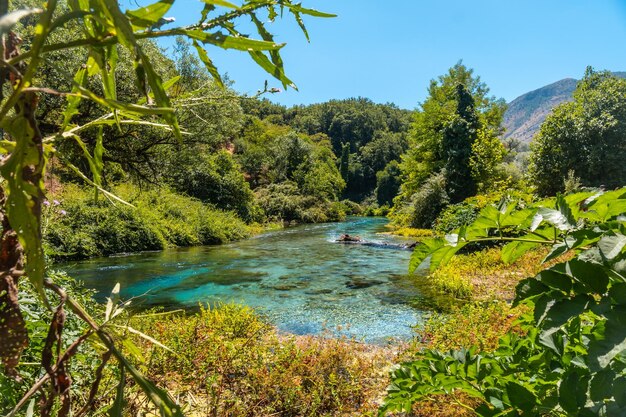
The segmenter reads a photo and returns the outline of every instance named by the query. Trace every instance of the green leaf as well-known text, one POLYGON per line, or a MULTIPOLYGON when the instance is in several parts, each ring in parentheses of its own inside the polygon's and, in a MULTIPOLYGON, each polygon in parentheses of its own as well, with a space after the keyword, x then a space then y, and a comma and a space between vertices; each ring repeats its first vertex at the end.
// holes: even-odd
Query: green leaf
POLYGON ((160 0, 160 1, 138 9, 132 10, 128 10, 124 13, 128 16, 132 25, 142 29, 149 28, 158 24, 160 19, 168 12, 175 0, 160 0))
POLYGON ((75 86, 79 86, 85 88, 87 85, 88 76, 86 68, 80 68, 76 73, 74 77, 74 85, 72 89, 72 94, 67 96, 67 106, 63 114, 63 124, 61 128, 63 132, 71 121, 72 117, 78 113, 78 108, 80 103, 82 99, 82 96, 77 94, 79 89, 75 86))
POLYGON ((283 44, 248 38, 241 36, 232 36, 226 35, 220 32, 210 33, 204 32, 200 30, 185 30, 185 35, 191 38, 199 41, 203 43, 208 43, 226 49, 234 49, 244 51, 254 51, 277 50, 285 46, 283 44))
POLYGON ((219 6, 237 10, 240 8, 238 6, 234 4, 224 0, 201 0, 205 3, 209 5, 219 6))
POLYGON ((613 381, 612 393, 615 400, 618 405, 622 407, 626 407, 626 377, 622 376, 613 381))
POLYGON ((612 285, 610 289, 608 294, 611 299, 615 304, 622 305, 626 305, 626 283, 617 283, 612 285))
POLYGON ((549 269, 540 272, 536 277, 537 281, 551 288, 556 289, 563 292, 567 294, 571 291, 573 283, 572 278, 553 269, 549 269))
MULTIPOLYGON (((514 262, 530 250, 538 246, 538 243, 525 242, 519 241, 514 241, 507 244, 502 248, 501 255, 502 261, 507 264, 510 264, 514 262)), ((528 238, 532 237, 532 235, 527 235, 528 238)), ((526 238, 525 236, 520 239, 526 238)))
MULTIPOLYGON (((161 77, 157 74, 149 60, 148 56, 139 48, 137 52, 143 62, 147 80, 154 95, 155 100, 158 106, 162 108, 171 108, 170 101, 162 82, 161 77)), ((162 116, 172 128, 175 136, 182 143, 182 136, 176 115, 172 112, 162 113, 162 116)))
MULTIPOLYGON (((557 258, 565 253, 569 250, 570 250, 570 245, 566 242, 563 242, 553 245, 551 250, 542 261, 542 263, 545 263, 557 258)), ((573 239, 570 243, 574 243, 573 239)))
POLYGON ((612 370, 608 369, 599 372, 594 375, 591 379, 590 384, 590 399, 596 402, 602 401, 611 397, 613 388, 613 382, 616 376, 612 370))
POLYGON ((200 58, 203 63, 208 71, 219 86, 224 87, 223 81, 219 72, 213 63, 210 59, 206 51, 199 45, 197 41, 193 40, 193 46, 195 47, 200 58))
POLYGON ((120 9, 116 0, 94 0, 99 3, 101 9, 110 20, 112 25, 111 29, 117 34, 120 41, 131 53, 134 53, 136 48, 139 48, 134 35, 132 27, 128 18, 120 9))
POLYGON ((616 356, 622 354, 626 349, 626 308, 619 306, 605 314, 606 320, 603 329, 601 325, 595 329, 593 334, 594 338, 589 345, 589 355, 590 365, 592 369, 598 371, 607 368, 616 356))
POLYGON ((277 79, 282 82, 282 83, 285 88, 290 87, 297 91, 297 86, 286 76, 283 69, 277 66, 268 59, 262 52, 256 51, 251 51, 249 53, 253 60, 262 68, 271 75, 277 79))
POLYGON ((540 337, 543 338, 544 334, 550 334, 557 331, 572 318, 577 317, 587 309, 591 299, 585 295, 579 295, 571 299, 565 299, 552 303, 548 303, 543 319, 536 324, 543 330, 540 337))
POLYGON ((123 415, 125 404, 124 396, 125 380, 125 370, 124 366, 120 366, 120 379, 117 387, 115 399, 113 404, 109 410, 109 417, 123 417, 123 415))
POLYGON ((534 278, 528 278, 521 281, 517 284, 515 292, 516 296, 515 302, 514 304, 516 305, 525 300, 532 298, 550 291, 550 288, 534 278))
POLYGON ((574 413, 585 406, 587 387, 589 378, 578 370, 569 370, 563 377, 559 386, 559 403, 564 410, 569 413, 574 413))
POLYGON ((438 238, 431 239, 427 239, 417 244, 413 251, 409 265, 409 272, 413 273, 418 270, 423 270, 428 268, 427 264, 432 253, 444 246, 446 244, 445 240, 438 238))
POLYGON ((602 265, 590 262, 586 262, 574 259, 566 263, 566 273, 577 281, 581 283, 592 292, 598 294, 603 294, 606 292, 609 281, 608 275, 602 265))
POLYGON ((532 392, 522 385, 511 381, 506 384, 506 391, 510 401, 511 405, 523 411, 528 412, 532 410, 537 402, 537 397, 532 392))
POLYGON ((613 236, 603 236, 598 243, 599 249, 605 258, 610 261, 617 257, 622 251, 626 245, 626 236, 621 234, 617 234, 613 236))
POLYGON ((289 4, 285 6, 287 7, 293 11, 307 15, 323 18, 330 18, 337 17, 337 15, 335 14, 328 13, 322 12, 312 9, 310 9, 302 7, 298 4, 294 5, 293 4, 289 4))
POLYGON ((0 174, 6 181, 6 214, 11 226, 16 232, 25 253, 27 261, 25 267, 28 278, 43 299, 47 300, 43 288, 43 282, 45 270, 45 264, 40 223, 41 203, 43 199, 43 167, 45 163, 45 156, 38 145, 35 132, 23 115, 24 109, 20 106, 14 117, 3 119, 1 125, 15 140, 15 148, 8 158, 4 159, 0 167, 0 174))

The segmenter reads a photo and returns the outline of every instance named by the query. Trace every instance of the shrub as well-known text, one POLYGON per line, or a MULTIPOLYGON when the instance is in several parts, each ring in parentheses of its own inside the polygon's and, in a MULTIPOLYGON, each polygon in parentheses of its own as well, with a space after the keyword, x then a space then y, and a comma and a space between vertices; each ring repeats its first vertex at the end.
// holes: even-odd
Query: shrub
POLYGON ((475 220, 478 214, 479 210, 477 206, 468 202, 466 201, 459 203, 450 205, 441 212, 434 223, 434 228, 437 232, 444 233, 448 233, 462 226, 469 224, 475 220))
POLYGON ((401 224, 416 228, 431 228, 437 217, 441 211, 449 202, 449 198, 446 192, 445 173, 434 174, 429 177, 418 191, 412 195, 409 202, 401 210, 399 215, 401 219, 401 224))
POLYGON ((207 205, 196 199, 176 194, 165 188, 141 192, 133 185, 125 184, 116 188, 115 192, 132 203, 135 207, 118 204, 114 205, 107 201, 94 202, 92 190, 87 191, 76 186, 66 186, 55 198, 60 202, 59 206, 54 203, 45 206, 43 231, 48 255, 52 260, 77 259, 109 255, 117 253, 159 250, 169 246, 185 246, 223 243, 248 237, 251 229, 233 212, 222 211, 207 205))
POLYGON ((175 190, 213 205, 219 209, 236 211, 238 215, 247 220, 254 220, 253 194, 241 171, 239 166, 228 152, 224 150, 214 153, 204 152, 197 150, 177 153, 168 174, 168 181, 175 190))
POLYGON ((256 190, 257 201, 267 217, 271 221, 275 221, 311 223, 316 223, 342 220, 345 216, 342 204, 338 202, 333 202, 308 195, 303 195, 295 182, 288 181, 277 184, 271 184, 266 187, 260 188, 256 190))
POLYGON ((336 339, 281 336, 250 308, 232 304, 222 304, 211 308, 202 308, 196 315, 175 315, 136 319, 131 325, 140 330, 151 330, 155 338, 174 351, 147 348, 151 359, 148 370, 150 377, 168 386, 180 398, 194 398, 194 404, 188 412, 202 415, 256 416, 263 415, 298 416, 331 416, 356 413, 363 415, 375 412, 376 406, 372 401, 379 389, 386 384, 386 378, 377 371, 388 364, 385 350, 336 339))
POLYGON ((363 214, 364 210, 364 209, 360 204, 350 200, 346 199, 341 201, 342 207, 346 215, 359 215, 363 214))

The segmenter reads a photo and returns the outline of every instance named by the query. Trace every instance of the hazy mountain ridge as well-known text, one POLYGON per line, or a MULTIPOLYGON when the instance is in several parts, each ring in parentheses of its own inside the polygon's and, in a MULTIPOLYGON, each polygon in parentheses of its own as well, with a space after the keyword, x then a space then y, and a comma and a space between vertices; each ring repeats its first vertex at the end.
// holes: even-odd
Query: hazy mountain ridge
MULTIPOLYGON (((525 144, 529 144, 533 137, 538 131, 542 123, 555 107, 562 103, 572 100, 572 94, 576 87, 578 80, 571 78, 566 78, 545 86, 522 95, 510 102, 504 116, 503 124, 506 129, 503 138, 506 139, 516 139, 525 144)), ((615 75, 626 78, 626 72, 614 72, 615 75)))

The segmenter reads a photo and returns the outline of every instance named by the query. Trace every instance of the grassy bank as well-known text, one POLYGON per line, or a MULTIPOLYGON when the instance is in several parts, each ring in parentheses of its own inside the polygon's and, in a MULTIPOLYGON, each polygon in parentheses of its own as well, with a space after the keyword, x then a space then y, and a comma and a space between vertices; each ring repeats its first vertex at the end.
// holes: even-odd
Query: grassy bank
MULTIPOLYGON (((497 260, 498 249, 490 249, 470 255, 463 255, 455 273, 459 280, 473 283, 464 305, 455 307, 444 314, 432 313, 424 325, 415 329, 415 338, 408 343, 389 346, 375 346, 339 339, 281 334, 262 317, 247 307, 229 304, 203 309, 193 314, 155 312, 131 316, 125 311, 105 326, 136 367, 172 395, 190 416, 375 416, 389 382, 389 371, 394 364, 418 357, 424 348, 444 350, 473 345, 485 351, 494 350, 500 336, 510 330, 516 331, 516 319, 521 312, 502 300, 508 298, 513 286, 526 274, 533 272, 534 262, 540 258, 540 252, 506 267, 497 260), (481 302, 486 296, 497 301, 481 302)), ((46 321, 51 313, 32 301, 36 297, 26 281, 22 281, 20 293, 31 331, 31 343, 19 369, 23 383, 0 378, 3 412, 11 407, 42 371, 38 361, 46 336, 46 321)), ((87 343, 81 349, 72 368, 76 398, 84 400, 95 371, 101 363, 101 350, 97 343, 87 343)), ((413 415, 419 417, 470 416, 471 412, 456 404, 457 397, 435 396, 415 405, 413 415)), ((104 322, 105 306, 93 303, 88 292, 63 275, 53 275, 54 279, 78 299, 99 322, 104 322)), ((124 415, 146 414, 152 411, 139 387, 126 375, 124 415)), ((112 407, 120 375, 118 368, 111 364, 104 368, 101 395, 95 404, 99 409, 112 407)), ((66 325, 66 346, 84 331, 85 325, 70 312, 66 325)))
POLYGON ((43 230, 48 256, 53 260, 83 259, 114 254, 163 249, 169 247, 217 244, 246 238, 263 229, 261 225, 248 225, 233 212, 216 209, 196 199, 175 193, 166 188, 143 190, 129 184, 116 187, 113 191, 135 207, 108 201, 101 195, 98 201, 94 201, 93 190, 81 188, 75 185, 66 185, 44 204, 43 221, 43 230))

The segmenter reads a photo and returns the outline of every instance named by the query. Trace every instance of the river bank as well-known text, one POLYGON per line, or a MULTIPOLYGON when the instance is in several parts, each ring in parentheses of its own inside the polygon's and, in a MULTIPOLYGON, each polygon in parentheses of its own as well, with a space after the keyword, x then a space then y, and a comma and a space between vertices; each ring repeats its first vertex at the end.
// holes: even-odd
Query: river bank
POLYGON ((162 251, 73 262, 57 266, 99 293, 103 300, 117 281, 121 284, 121 296, 127 298, 136 297, 135 304, 143 308, 194 309, 200 304, 216 304, 222 302, 235 302, 256 308, 281 330, 294 334, 320 334, 328 330, 340 336, 384 343, 390 338, 409 338, 412 334, 411 326, 421 321, 421 295, 407 271, 411 252, 359 245, 344 245, 334 242, 342 234, 358 235, 369 241, 401 244, 410 240, 394 237, 381 237, 378 233, 385 230, 386 218, 350 217, 345 222, 302 225, 266 233, 249 239, 220 245, 169 249, 162 251))

